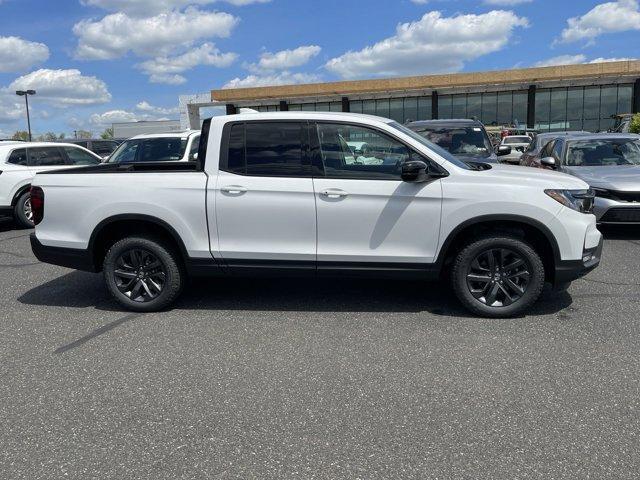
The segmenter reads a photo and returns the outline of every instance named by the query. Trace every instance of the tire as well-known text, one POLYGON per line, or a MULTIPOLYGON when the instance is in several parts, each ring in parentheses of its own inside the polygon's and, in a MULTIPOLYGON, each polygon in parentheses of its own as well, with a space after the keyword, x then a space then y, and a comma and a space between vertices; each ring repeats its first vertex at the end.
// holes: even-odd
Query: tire
POLYGON ((186 275, 183 271, 179 254, 159 240, 149 237, 129 237, 116 242, 108 251, 103 262, 103 273, 108 290, 115 299, 128 310, 139 312, 154 312, 162 310, 172 304, 182 291, 186 275))
POLYGON ((466 308, 477 315, 485 317, 503 318, 516 316, 524 312, 536 302, 540 295, 544 286, 545 272, 542 260, 533 248, 523 240, 506 235, 479 237, 465 246, 459 253, 454 262, 451 278, 455 294, 466 308))
POLYGON ((19 196, 14 207, 14 217, 15 221, 20 227, 25 228, 34 228, 34 224, 32 218, 30 202, 30 191, 28 190, 19 196))

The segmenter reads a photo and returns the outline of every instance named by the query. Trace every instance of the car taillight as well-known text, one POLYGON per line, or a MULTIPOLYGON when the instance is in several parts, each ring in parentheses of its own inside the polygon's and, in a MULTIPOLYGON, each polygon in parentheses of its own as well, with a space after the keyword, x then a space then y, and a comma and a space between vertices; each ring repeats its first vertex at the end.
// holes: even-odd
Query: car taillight
POLYGON ((36 226, 43 220, 44 214, 44 193, 42 188, 36 186, 32 186, 30 190, 30 198, 31 206, 33 217, 33 221, 36 226))

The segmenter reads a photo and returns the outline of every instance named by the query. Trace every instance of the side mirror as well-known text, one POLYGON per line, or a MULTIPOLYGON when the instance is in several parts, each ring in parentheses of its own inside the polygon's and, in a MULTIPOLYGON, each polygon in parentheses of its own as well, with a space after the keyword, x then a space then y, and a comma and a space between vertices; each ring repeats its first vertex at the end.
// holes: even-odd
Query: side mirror
POLYGON ((503 156, 511 154, 512 149, 511 148, 510 146, 503 145, 499 145, 496 151, 497 156, 503 156))
POLYGON ((544 167, 546 168, 555 169, 557 168, 557 164, 555 158, 551 157, 545 157, 540 160, 540 164, 544 167))
POLYGON ((191 156, 191 160, 196 161, 198 158, 198 154, 197 152, 195 153, 191 156))
POLYGON ((429 179, 429 168, 427 164, 423 161, 419 160, 411 160, 402 164, 401 173, 401 179, 406 182, 411 182, 415 183, 424 182, 429 179))

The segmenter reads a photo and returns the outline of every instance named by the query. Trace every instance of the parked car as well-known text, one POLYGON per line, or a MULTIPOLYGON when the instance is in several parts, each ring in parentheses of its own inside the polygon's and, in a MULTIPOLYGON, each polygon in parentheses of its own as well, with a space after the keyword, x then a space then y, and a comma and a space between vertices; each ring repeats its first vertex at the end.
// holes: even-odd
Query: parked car
POLYGON ((494 148, 488 135, 482 123, 476 120, 466 119, 456 119, 452 120, 428 120, 409 123, 407 127, 444 149, 463 161, 496 163, 499 156, 508 155, 511 151, 510 147, 494 148))
POLYGON ((115 150, 119 146, 121 142, 116 140, 108 139, 65 139, 61 142, 78 145, 95 153, 104 159, 108 158, 115 150))
POLYGON ((544 157, 540 162, 544 168, 552 169, 571 174, 587 182, 595 192, 594 212, 599 223, 610 224, 640 223, 640 136, 631 134, 594 134, 587 136, 572 136, 556 139, 542 150, 544 157))
POLYGON ((560 288, 599 265, 602 237, 590 212, 593 199, 585 182, 569 175, 497 164, 467 164, 394 120, 354 114, 322 112, 276 112, 215 117, 204 122, 197 162, 164 162, 102 165, 37 175, 32 191, 36 232, 31 238, 33 252, 42 261, 95 272, 102 270, 108 290, 125 308, 137 311, 155 311, 171 304, 185 287, 187 275, 264 275, 363 276, 438 279, 447 271, 454 292, 467 308, 479 315, 503 317, 524 313, 538 298, 546 280, 560 288), (358 162, 347 142, 366 141, 372 153, 386 159, 375 166, 358 162))
POLYGON ((183 132, 139 135, 122 142, 107 160, 107 163, 124 163, 147 162, 170 161, 193 161, 196 159, 199 145, 200 131, 192 130, 183 132))
POLYGON ((538 134, 528 147, 520 158, 520 165, 525 166, 540 167, 540 162, 541 157, 540 155, 544 147, 557 138, 567 136, 591 135, 591 132, 577 131, 560 131, 558 132, 550 132, 538 134))
POLYGON ((30 196, 30 189, 32 180, 36 173, 82 165, 95 165, 101 162, 100 157, 84 148, 71 144, 34 142, 1 142, 0 147, 0 214, 13 216, 18 224, 25 227, 33 227, 33 219, 30 196))
POLYGON ((501 142, 501 147, 510 147, 511 149, 509 154, 502 157, 501 161, 506 163, 519 164, 520 162, 520 158, 524 152, 529 146, 532 140, 528 135, 515 135, 504 137, 501 142))

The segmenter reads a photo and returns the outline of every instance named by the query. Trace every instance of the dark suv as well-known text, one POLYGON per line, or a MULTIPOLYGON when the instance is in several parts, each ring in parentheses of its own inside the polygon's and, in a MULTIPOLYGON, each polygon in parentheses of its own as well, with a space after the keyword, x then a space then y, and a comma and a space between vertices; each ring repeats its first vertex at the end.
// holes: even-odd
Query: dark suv
POLYGON ((476 120, 468 119, 452 119, 450 120, 428 120, 409 123, 407 127, 418 133, 432 142, 445 149, 458 158, 466 162, 481 162, 496 163, 499 156, 508 155, 512 150, 508 147, 494 148, 482 123, 476 120))
POLYGON ((75 140, 63 139, 64 143, 69 143, 81 146, 95 153, 103 158, 109 157, 121 143, 120 141, 108 139, 81 139, 75 140))

